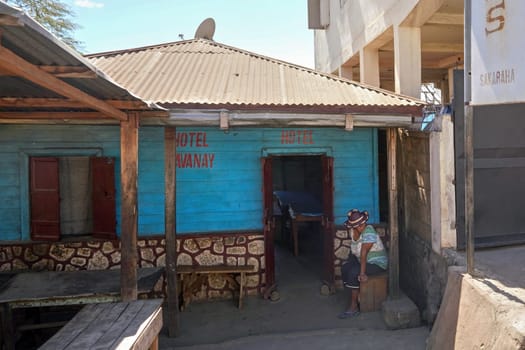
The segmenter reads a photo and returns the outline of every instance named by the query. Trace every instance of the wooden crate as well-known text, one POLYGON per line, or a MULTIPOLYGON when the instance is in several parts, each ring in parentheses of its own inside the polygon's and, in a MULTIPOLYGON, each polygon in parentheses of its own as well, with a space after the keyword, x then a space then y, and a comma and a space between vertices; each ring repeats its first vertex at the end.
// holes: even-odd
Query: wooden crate
POLYGON ((360 284, 360 312, 366 312, 377 311, 381 309, 382 303, 387 299, 387 293, 388 273, 383 273, 378 275, 368 275, 368 281, 360 284))

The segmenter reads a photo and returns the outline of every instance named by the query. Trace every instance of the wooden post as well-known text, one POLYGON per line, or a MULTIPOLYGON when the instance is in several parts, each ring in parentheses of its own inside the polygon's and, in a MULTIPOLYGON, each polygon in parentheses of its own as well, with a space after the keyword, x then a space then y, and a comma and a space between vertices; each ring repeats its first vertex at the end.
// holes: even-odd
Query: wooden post
POLYGON ((474 232, 474 156, 473 133, 474 129, 473 124, 473 107, 470 105, 465 105, 465 111, 464 134, 465 175, 464 203, 465 217, 465 234, 467 265, 467 271, 470 275, 474 275, 474 269, 475 265, 474 258, 475 247, 474 232))
POLYGON ((395 299, 399 297, 399 249, 398 226, 398 201, 396 164, 397 132, 397 128, 389 128, 387 132, 387 143, 388 147, 387 154, 388 170, 389 208, 389 223, 390 239, 389 262, 389 296, 391 299, 395 299))
POLYGON ((465 119, 464 124, 464 144, 465 166, 465 187, 464 191, 465 209, 465 234, 467 262, 467 271, 470 275, 474 275, 474 253, 475 249, 474 232, 474 143, 473 108, 470 104, 471 100, 472 87, 471 76, 471 41, 470 37, 472 28, 472 0, 464 0, 465 23, 464 28, 465 46, 464 91, 464 101, 465 105, 464 110, 464 115, 465 119))
POLYGON ((138 137, 139 117, 138 113, 128 113, 128 121, 122 121, 120 125, 121 169, 121 274, 121 297, 123 301, 137 300, 137 220, 138 216, 137 207, 138 150, 138 137))
POLYGON ((168 333, 170 337, 176 336, 178 330, 179 306, 177 284, 177 276, 176 265, 177 261, 176 222, 176 128, 169 127, 165 127, 165 138, 164 142, 165 148, 165 239, 166 261, 167 296, 168 318, 168 333))

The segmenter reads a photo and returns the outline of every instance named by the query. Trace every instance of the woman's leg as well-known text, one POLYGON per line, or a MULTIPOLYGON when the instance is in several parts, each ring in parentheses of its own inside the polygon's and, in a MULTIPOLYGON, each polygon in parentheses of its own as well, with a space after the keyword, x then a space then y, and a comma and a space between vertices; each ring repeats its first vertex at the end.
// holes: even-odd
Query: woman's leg
POLYGON ((360 270, 360 264, 358 260, 355 256, 351 255, 345 264, 343 265, 341 270, 344 286, 350 289, 351 291, 346 310, 347 313, 354 312, 358 311, 359 284, 358 277, 360 270))

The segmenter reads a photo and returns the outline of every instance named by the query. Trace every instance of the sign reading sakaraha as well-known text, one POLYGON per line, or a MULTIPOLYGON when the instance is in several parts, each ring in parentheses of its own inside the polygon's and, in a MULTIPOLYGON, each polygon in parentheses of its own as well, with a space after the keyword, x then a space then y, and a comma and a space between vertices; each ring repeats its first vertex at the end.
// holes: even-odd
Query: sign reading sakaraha
POLYGON ((472 99, 471 103, 475 105, 525 102, 525 47, 522 43, 525 35, 525 0, 476 0, 472 2, 471 61, 472 77, 471 75, 472 99))

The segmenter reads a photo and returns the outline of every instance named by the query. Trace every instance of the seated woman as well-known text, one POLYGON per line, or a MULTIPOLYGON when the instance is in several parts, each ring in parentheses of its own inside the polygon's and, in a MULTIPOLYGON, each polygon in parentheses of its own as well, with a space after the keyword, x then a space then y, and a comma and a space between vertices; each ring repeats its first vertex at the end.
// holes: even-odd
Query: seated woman
POLYGON ((360 212, 358 209, 353 209, 347 213, 348 218, 344 223, 351 238, 351 252, 346 262, 342 266, 341 270, 344 287, 351 289, 350 299, 346 310, 338 315, 339 318, 346 318, 359 315, 359 299, 360 283, 366 283, 368 276, 381 273, 387 269, 388 261, 386 252, 383 244, 379 236, 373 227, 367 224, 369 216, 367 211, 360 212))

